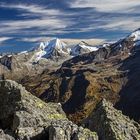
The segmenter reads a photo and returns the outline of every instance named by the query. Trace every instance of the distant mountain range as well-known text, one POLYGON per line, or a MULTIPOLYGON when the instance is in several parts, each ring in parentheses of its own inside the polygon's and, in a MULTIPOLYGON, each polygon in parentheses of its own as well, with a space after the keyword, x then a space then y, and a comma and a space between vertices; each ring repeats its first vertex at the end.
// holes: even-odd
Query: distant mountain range
POLYGON ((108 57, 123 53, 127 50, 127 55, 131 55, 131 49, 139 49, 140 41, 140 31, 138 28, 137 30, 133 32, 125 38, 118 41, 114 43, 104 43, 103 45, 97 46, 92 46, 85 42, 86 41, 81 41, 81 42, 73 46, 69 45, 61 40, 57 38, 43 42, 41 42, 39 46, 34 48, 31 50, 18 53, 7 54, 2 54, 0 57, 0 62, 2 66, 7 67, 4 69, 11 69, 14 71, 16 65, 18 70, 23 68, 24 66, 29 72, 31 68, 37 67, 38 70, 38 64, 41 68, 43 66, 42 70, 43 69, 49 66, 54 69, 54 66, 59 67, 60 67, 63 62, 70 59, 71 63, 74 59, 74 62, 78 61, 78 60, 83 58, 83 56, 87 56, 87 60, 88 58, 91 53, 96 54, 96 57, 94 54, 93 56, 99 59, 104 59, 104 57, 108 57), (108 54, 109 52, 109 56, 107 56, 107 52, 108 54), (132 47, 131 46, 130 48, 131 44, 133 44, 132 47), (101 53, 101 50, 103 54, 99 54, 101 53))
MULTIPOLYGON (((93 51, 97 51, 98 49, 97 47, 91 46, 85 42, 83 41, 76 45, 72 47, 73 46, 70 46, 59 39, 57 38, 50 40, 46 42, 41 42, 39 47, 33 48, 35 49, 31 50, 35 52, 33 57, 32 60, 34 62, 38 62, 39 60, 43 58, 50 59, 54 60, 59 61, 59 59, 65 59, 63 60, 68 59, 72 57, 86 53, 92 52, 93 51)), ((25 52, 21 52, 18 54, 26 54, 30 52, 27 51, 23 51, 25 52)))

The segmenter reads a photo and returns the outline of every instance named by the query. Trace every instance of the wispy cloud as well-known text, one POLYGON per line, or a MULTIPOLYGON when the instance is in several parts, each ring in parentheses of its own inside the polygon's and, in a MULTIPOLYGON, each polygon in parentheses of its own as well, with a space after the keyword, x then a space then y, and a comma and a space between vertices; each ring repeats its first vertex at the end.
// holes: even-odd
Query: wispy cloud
POLYGON ((14 30, 12 31, 16 30, 14 31, 18 30, 23 29, 35 28, 33 27, 38 28, 45 28, 45 27, 50 29, 65 28, 68 26, 68 22, 67 24, 66 21, 62 21, 58 19, 54 18, 48 18, 50 19, 42 18, 41 19, 37 19, 25 20, 11 21, 13 20, 9 21, 4 22, 6 21, 1 22, 1 26, 6 27, 5 29, 1 29, 1 31, 5 31, 3 30, 7 31, 14 30))
POLYGON ((136 20, 135 18, 128 18, 128 19, 117 21, 119 20, 115 21, 115 20, 111 22, 109 22, 109 23, 105 25, 99 26, 99 28, 103 28, 107 30, 119 30, 123 31, 121 30, 131 31, 140 27, 140 20, 136 20))
POLYGON ((101 21, 101 23, 99 23, 95 21, 96 22, 91 24, 86 28, 81 30, 84 31, 89 31, 97 29, 101 29, 109 31, 117 30, 121 32, 123 31, 127 31, 130 32, 140 27, 140 20, 138 19, 136 18, 138 17, 125 17, 121 16, 123 17, 119 16, 121 17, 112 17, 111 19, 109 18, 103 18, 101 21))
POLYGON ((62 14, 60 10, 58 9, 52 9, 42 6, 34 4, 30 5, 24 4, 16 4, 18 5, 13 4, 9 5, 2 3, 1 2, 0 7, 7 8, 15 9, 20 10, 24 10, 24 12, 29 12, 31 14, 38 14, 40 16, 49 15, 53 16, 54 14, 54 16, 62 14))
POLYGON ((10 37, 0 37, 0 44, 1 44, 6 41, 12 38, 10 37))
MULTIPOLYGON (((47 37, 31 37, 29 38, 23 38, 17 39, 17 41, 30 42, 31 42, 34 43, 32 42, 38 43, 43 41, 44 42, 49 40, 53 38, 47 37)), ((97 38, 93 39, 84 39, 84 41, 92 45, 102 44, 102 43, 106 41, 105 39, 97 38)), ((83 42, 83 39, 79 39, 67 38, 62 38, 61 40, 65 42, 70 45, 72 45, 79 44, 82 40, 83 42)))
POLYGON ((95 1, 89 0, 76 0, 71 3, 71 7, 81 7, 79 8, 90 7, 94 8, 98 11, 103 12, 115 12, 119 13, 131 11, 131 10, 134 11, 134 7, 139 5, 140 7, 140 1, 136 0, 121 0, 117 1, 107 0, 93 0, 95 1))
POLYGON ((69 16, 63 11, 58 10, 60 9, 52 9, 45 7, 33 4, 31 5, 20 4, 16 5, 9 5, 2 3, 0 6, 1 7, 11 9, 15 9, 20 11, 21 12, 21 16, 25 16, 27 18, 25 19, 11 20, 1 21, 1 27, 0 32, 3 33, 11 34, 14 33, 20 33, 20 31, 25 32, 25 31, 29 32, 29 30, 34 32, 34 28, 35 29, 41 32, 42 32, 42 30, 46 31, 50 33, 50 31, 53 33, 57 33, 59 29, 59 32, 64 31, 62 30, 73 24, 74 23, 63 16, 69 16), (38 16, 38 17, 34 19, 30 18, 32 16, 38 16))
POLYGON ((34 43, 32 42, 38 43, 43 41, 44 42, 52 38, 48 37, 27 37, 29 38, 25 37, 23 38, 19 38, 15 40, 20 41, 26 42, 30 42, 34 43))
POLYGON ((132 31, 140 27, 140 15, 139 11, 140 5, 140 1, 136 0, 130 1, 132 0, 121 0, 117 1, 107 0, 93 0, 95 1, 89 0, 76 0, 72 2, 71 2, 70 6, 73 8, 78 8, 83 9, 88 8, 93 11, 93 13, 97 14, 97 17, 93 16, 90 15, 93 20, 90 21, 92 21, 87 28, 81 29, 83 31, 93 31, 98 29, 99 30, 111 32, 112 31, 118 31, 123 33, 123 31, 131 32, 132 31))
POLYGON ((1 21, 1 27, 0 32, 4 33, 4 31, 11 34, 16 33, 20 33, 20 31, 24 32, 24 33, 28 32, 33 33, 35 28, 36 29, 40 35, 47 34, 56 34, 61 33, 63 34, 68 32, 71 33, 82 33, 92 31, 95 29, 99 29, 114 30, 118 29, 127 30, 133 30, 139 26, 139 19, 135 20, 135 17, 131 16, 130 15, 128 19, 128 15, 130 11, 134 11, 135 7, 136 6, 140 5, 140 3, 136 0, 131 1, 129 0, 112 1, 113 0, 105 0, 97 1, 99 0, 94 0, 94 2, 90 0, 74 0, 76 1, 69 2, 70 6, 74 8, 75 9, 80 8, 75 12, 76 11, 67 12, 67 11, 54 8, 55 9, 46 7, 48 6, 43 6, 35 4, 29 4, 31 5, 23 4, 16 4, 18 5, 13 4, 9 5, 2 3, 1 3, 0 7, 15 9, 21 11, 21 15, 23 15, 27 18, 24 21, 23 19, 17 20, 1 21), (124 15, 115 15, 107 16, 109 15, 104 15, 104 12, 108 12, 108 14, 114 12, 124 13, 122 14, 124 15), (94 8, 87 10, 86 8, 87 16, 83 9, 87 7, 94 8), (37 18, 33 19, 30 18, 30 16, 38 16, 37 18), (127 10, 127 15, 124 14, 127 10), (46 30, 46 33, 42 32, 46 30), (129 26, 133 23, 131 27, 129 26))

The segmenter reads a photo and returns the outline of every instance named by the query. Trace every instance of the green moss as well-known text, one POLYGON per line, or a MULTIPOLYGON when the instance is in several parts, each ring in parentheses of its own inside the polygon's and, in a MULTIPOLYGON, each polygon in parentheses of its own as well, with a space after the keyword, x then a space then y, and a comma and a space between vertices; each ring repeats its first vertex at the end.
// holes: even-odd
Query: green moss
POLYGON ((93 132, 88 129, 84 129, 83 131, 85 135, 93 136, 93 137, 97 136, 96 132, 93 132))
POLYGON ((42 101, 40 100, 35 100, 35 104, 37 108, 38 107, 42 109, 46 104, 42 101))
POLYGON ((65 116, 61 114, 56 113, 54 114, 50 114, 46 117, 49 119, 65 119, 66 117, 65 116))

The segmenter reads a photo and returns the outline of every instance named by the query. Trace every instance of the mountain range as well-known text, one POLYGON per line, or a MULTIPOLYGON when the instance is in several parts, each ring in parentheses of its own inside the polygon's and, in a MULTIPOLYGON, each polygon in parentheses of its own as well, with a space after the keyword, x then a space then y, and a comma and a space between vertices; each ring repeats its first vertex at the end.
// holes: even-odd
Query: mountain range
MULTIPOLYGON (((89 44, 83 41, 78 44, 74 46, 70 46, 64 42, 57 38, 50 40, 46 42, 41 42, 39 47, 33 48, 35 49, 31 50, 37 52, 35 53, 33 58, 32 61, 38 62, 39 60, 43 58, 57 60, 55 61, 62 59, 66 59, 79 55, 90 52, 95 51, 99 50, 98 49, 97 47, 89 45, 89 44)), ((20 54, 22 53, 27 54, 28 52, 27 51, 19 53, 20 54)))
POLYGON ((137 29, 129 35, 113 43, 108 43, 98 46, 93 46, 84 41, 80 42, 72 46, 57 38, 45 42, 41 42, 39 46, 28 51, 12 54, 8 54, 0 56, 0 75, 2 80, 0 83, 0 95, 4 102, 0 101, 0 112, 6 114, 5 116, 0 115, 0 122, 4 123, 4 127, 0 123, 5 138, 6 133, 15 139, 15 135, 24 140, 27 135, 32 139, 38 135, 40 130, 41 130, 40 134, 47 134, 43 137, 50 140, 55 140, 59 139, 66 140, 72 139, 73 140, 79 140, 83 138, 83 140, 140 140, 140 134, 140 78, 140 29, 137 29), (46 115, 50 115, 52 107, 52 114, 58 114, 58 122, 54 122, 51 115, 50 119, 41 115, 42 111, 46 115), (16 124, 14 127, 12 123, 5 124, 8 120, 17 122, 18 119, 22 122, 16 124), (10 106, 3 104, 8 100, 12 106, 10 106), (35 125, 37 120, 34 118, 38 118, 40 126, 35 125), (71 128, 69 129, 64 127, 64 123, 68 127, 70 123, 71 128), (32 136, 27 127, 31 129, 33 135, 32 136), (21 115, 23 110, 25 115, 27 112, 27 116, 21 115), (20 130, 24 133, 14 133, 20 130), (60 109, 54 105, 61 105, 60 109), (77 128, 73 134, 73 127, 77 128), (47 105, 50 110, 47 113, 47 105), (10 133, 7 133, 6 129, 10 130, 10 133), (39 105, 36 110, 35 105, 39 105), (14 118, 12 113, 16 114, 14 118), (27 91, 23 90, 24 86, 27 91), (23 91, 26 93, 24 97, 23 91), (3 97, 5 93, 6 99, 3 97), (26 121, 31 119, 31 122, 26 121), (88 130, 83 129, 88 127, 88 130), (46 125, 43 127, 43 123, 46 125), (36 128, 37 131, 33 130, 36 128), (17 82, 10 81, 12 80, 17 82))

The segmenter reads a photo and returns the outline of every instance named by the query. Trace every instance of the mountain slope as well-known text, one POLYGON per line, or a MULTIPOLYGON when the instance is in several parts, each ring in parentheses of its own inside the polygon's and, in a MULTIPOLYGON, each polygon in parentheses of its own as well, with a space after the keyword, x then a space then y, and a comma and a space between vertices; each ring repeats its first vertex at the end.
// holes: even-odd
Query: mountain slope
MULTIPOLYGON (((45 101, 61 102, 64 110, 66 112, 70 119, 77 123, 79 123, 91 113, 95 108, 98 103, 102 98, 106 98, 114 104, 115 104, 121 100, 123 93, 125 98, 123 96, 125 103, 120 104, 119 108, 124 109, 123 112, 138 121, 140 117, 138 109, 140 104, 139 99, 139 93, 134 86, 137 85, 133 80, 131 87, 131 93, 125 95, 126 94, 121 92, 132 79, 128 77, 133 73, 139 76, 139 71, 135 71, 134 67, 139 68, 138 59, 139 61, 138 53, 139 55, 139 47, 135 42, 133 37, 129 35, 129 36, 114 43, 106 45, 106 46, 97 50, 98 51, 88 53, 74 57, 71 59, 64 62, 61 67, 55 72, 51 73, 51 75, 47 75, 45 72, 39 76, 39 79, 32 77, 33 78, 24 79, 23 83, 31 92, 45 101), (130 62, 126 63, 126 61, 128 58, 130 62), (132 109, 130 111, 129 108, 131 105, 132 109), (129 73, 129 70, 134 71, 129 73), (126 107, 124 106, 127 101, 126 107), (34 84, 33 88, 32 86, 33 82, 34 84), (132 57, 135 58, 137 59, 132 59, 132 57), (131 68, 128 66, 131 65, 131 68), (42 83, 42 79, 44 79, 42 83)), ((138 82, 140 77, 135 77, 138 82)))

